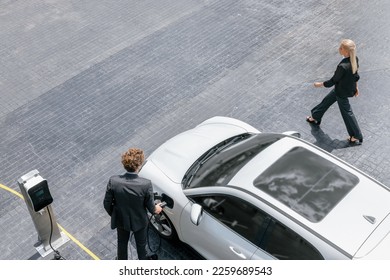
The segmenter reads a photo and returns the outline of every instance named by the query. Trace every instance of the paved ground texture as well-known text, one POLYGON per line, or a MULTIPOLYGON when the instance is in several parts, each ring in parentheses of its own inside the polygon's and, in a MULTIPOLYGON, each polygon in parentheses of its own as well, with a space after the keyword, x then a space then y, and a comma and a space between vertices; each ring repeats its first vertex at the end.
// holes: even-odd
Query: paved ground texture
MULTIPOLYGON (((390 79, 390 6, 388 0, 274 0, 266 1, 244 0, 170 0, 66 1, 62 0, 24 1, 0 0, 0 259, 41 259, 33 245, 37 242, 37 234, 24 202, 14 191, 20 192, 16 179, 35 168, 47 179, 54 199, 53 208, 59 224, 75 239, 66 243, 60 250, 65 259, 115 259, 116 236, 109 226, 109 219, 101 205, 108 177, 123 172, 119 158, 121 153, 131 146, 139 146, 149 153, 168 138, 215 115, 235 117, 251 124, 262 131, 279 132, 294 130, 301 132, 302 137, 361 169, 386 185, 390 185, 389 143, 390 79), (364 135, 364 145, 350 148, 344 139, 348 136, 337 107, 333 106, 325 116, 320 129, 314 129, 305 122, 305 116, 327 93, 328 89, 315 89, 312 83, 330 78, 340 58, 337 50, 341 38, 353 38, 357 43, 361 66, 360 97, 350 100, 364 135)), ((189 259, 198 257, 182 244, 162 243, 159 253, 161 259, 189 259)))

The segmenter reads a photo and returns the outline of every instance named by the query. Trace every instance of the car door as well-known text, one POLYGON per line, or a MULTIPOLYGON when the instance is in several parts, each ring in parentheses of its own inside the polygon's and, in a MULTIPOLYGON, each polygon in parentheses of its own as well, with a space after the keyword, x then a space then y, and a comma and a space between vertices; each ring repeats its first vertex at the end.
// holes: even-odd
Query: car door
POLYGON ((274 219, 270 218, 266 232, 260 244, 259 244, 261 248, 255 253, 254 258, 257 256, 263 256, 265 252, 273 256, 278 259, 285 260, 320 260, 324 259, 320 252, 314 246, 301 236, 283 224, 278 221, 274 219))
MULTIPOLYGON (((192 202, 187 204, 181 216, 180 229, 182 233, 183 241, 191 246, 207 259, 251 259, 257 250, 256 260, 260 258, 258 248, 255 244, 259 243, 266 228, 267 220, 267 216, 247 202, 235 196, 219 193, 203 194, 190 195, 189 198, 192 202), (190 217, 191 213, 191 208, 194 203, 201 205, 203 209, 203 213, 198 225, 193 224, 190 217)), ((264 259, 269 259, 273 257, 264 252, 264 259)))

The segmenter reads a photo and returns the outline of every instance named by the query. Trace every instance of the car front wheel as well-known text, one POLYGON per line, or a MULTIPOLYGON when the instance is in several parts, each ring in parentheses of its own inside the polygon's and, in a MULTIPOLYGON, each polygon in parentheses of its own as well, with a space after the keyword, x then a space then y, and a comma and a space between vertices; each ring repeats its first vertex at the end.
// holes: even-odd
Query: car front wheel
POLYGON ((162 212, 158 215, 153 215, 153 216, 149 214, 150 224, 151 227, 163 238, 169 240, 175 240, 177 239, 177 235, 174 226, 164 212, 162 212))

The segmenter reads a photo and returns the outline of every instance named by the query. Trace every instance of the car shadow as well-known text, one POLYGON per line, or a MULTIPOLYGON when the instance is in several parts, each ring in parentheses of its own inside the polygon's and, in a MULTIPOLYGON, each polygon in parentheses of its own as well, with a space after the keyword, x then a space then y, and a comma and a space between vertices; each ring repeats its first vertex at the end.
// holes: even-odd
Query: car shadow
POLYGON ((327 151, 327 152, 331 152, 334 150, 338 149, 342 149, 351 147, 351 146, 348 141, 349 140, 344 140, 334 139, 330 138, 319 126, 311 125, 311 133, 316 140, 313 144, 327 151))

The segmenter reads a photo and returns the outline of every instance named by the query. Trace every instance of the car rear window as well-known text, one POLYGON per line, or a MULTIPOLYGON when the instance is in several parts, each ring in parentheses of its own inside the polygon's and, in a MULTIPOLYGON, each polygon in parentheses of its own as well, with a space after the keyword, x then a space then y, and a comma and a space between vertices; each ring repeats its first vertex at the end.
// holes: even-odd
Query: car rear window
POLYGON ((359 178, 335 164, 308 150, 302 147, 295 147, 289 151, 273 164, 254 180, 254 185, 312 222, 320 222, 359 182, 359 178))

